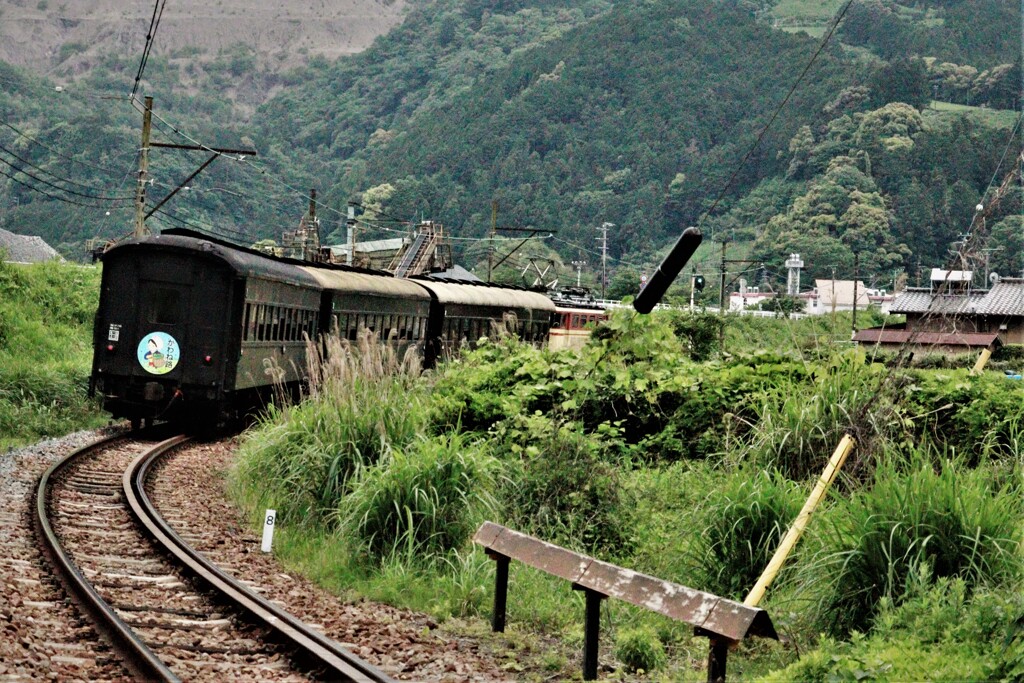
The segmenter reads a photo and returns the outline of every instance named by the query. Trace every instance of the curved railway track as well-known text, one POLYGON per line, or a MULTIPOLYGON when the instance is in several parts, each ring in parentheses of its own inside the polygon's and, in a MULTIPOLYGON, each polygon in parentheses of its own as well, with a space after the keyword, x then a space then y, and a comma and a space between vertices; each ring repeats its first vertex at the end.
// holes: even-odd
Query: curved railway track
POLYGON ((180 539, 155 510, 146 491, 147 476, 157 458, 188 440, 182 436, 160 441, 112 437, 84 447, 51 467, 41 478, 37 492, 35 521, 39 538, 69 593, 90 614, 135 677, 151 680, 309 680, 390 681, 387 676, 254 593, 212 565, 180 539))

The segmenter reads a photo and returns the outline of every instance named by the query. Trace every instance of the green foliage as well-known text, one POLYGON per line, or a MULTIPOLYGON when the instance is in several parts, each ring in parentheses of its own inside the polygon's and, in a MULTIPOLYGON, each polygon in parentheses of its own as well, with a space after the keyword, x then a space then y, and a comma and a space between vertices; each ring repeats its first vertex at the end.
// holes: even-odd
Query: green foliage
POLYGON ((667 663, 667 657, 661 642, 652 628, 623 628, 616 633, 615 655, 623 664, 627 672, 632 673, 642 672, 647 673, 659 670, 667 663))
POLYGON ((400 553, 408 563, 441 557, 463 546, 477 526, 496 506, 493 497, 495 464, 469 445, 462 436, 452 436, 416 440, 359 473, 349 493, 338 502, 339 530, 356 541, 376 562, 400 553))
POLYGON ((914 381, 905 387, 904 399, 914 425, 915 433, 926 436, 940 447, 956 453, 975 463, 991 458, 1019 456, 1024 435, 1024 421, 1020 409, 1024 388, 1021 383, 1008 381, 1000 375, 989 372, 977 377, 970 376, 967 369, 936 372, 914 372, 914 381))
POLYGON ((854 630, 866 631, 877 617, 883 599, 895 604, 903 601, 914 580, 924 585, 944 577, 961 579, 969 591, 984 583, 1019 580, 1021 566, 1019 521, 1021 517, 1020 491, 995 487, 986 468, 971 470, 952 460, 935 466, 919 450, 905 466, 890 460, 879 465, 870 488, 857 492, 830 516, 830 524, 825 528, 822 555, 814 563, 811 574, 825 585, 811 590, 824 591, 819 613, 820 624, 832 633, 845 635, 854 630))
POLYGON ((561 424, 539 414, 511 419, 498 436, 494 449, 499 453, 508 452, 519 456, 505 483, 500 498, 505 504, 504 515, 510 526, 544 539, 607 557, 617 557, 628 553, 634 541, 630 534, 632 506, 622 485, 621 473, 608 453, 608 444, 588 437, 577 424, 561 424))
POLYGON ((783 314, 787 317, 792 313, 800 313, 804 312, 805 306, 804 301, 794 296, 783 296, 779 295, 763 301, 760 305, 760 310, 773 311, 783 314))
POLYGON ((800 510, 804 493, 792 482, 779 475, 739 469, 715 490, 708 504, 709 509, 701 543, 695 552, 701 578, 700 589, 740 601, 754 585, 800 510))
POLYGON ((33 441, 45 437, 58 435, 100 423, 101 416, 95 403, 87 398, 86 391, 92 356, 92 321, 98 296, 99 270, 52 263, 25 266, 0 262, 0 436, 0 447, 33 441))
POLYGON ((809 381, 798 383, 779 382, 775 391, 766 396, 758 411, 758 425, 747 445, 744 457, 766 469, 777 469, 794 479, 799 480, 820 471, 845 433, 856 435, 859 453, 874 453, 891 439, 901 436, 902 424, 891 397, 878 392, 884 368, 866 364, 859 350, 842 354, 838 354, 813 368, 808 376, 809 381))
POLYGON ((856 634, 846 643, 826 638, 796 663, 769 676, 768 681, 935 680, 1019 680, 1024 673, 1024 637, 1020 621, 1024 613, 1024 605, 1018 592, 996 593, 986 590, 971 593, 963 580, 943 578, 933 582, 916 583, 916 577, 905 600, 899 605, 883 599, 873 631, 868 635, 856 634))

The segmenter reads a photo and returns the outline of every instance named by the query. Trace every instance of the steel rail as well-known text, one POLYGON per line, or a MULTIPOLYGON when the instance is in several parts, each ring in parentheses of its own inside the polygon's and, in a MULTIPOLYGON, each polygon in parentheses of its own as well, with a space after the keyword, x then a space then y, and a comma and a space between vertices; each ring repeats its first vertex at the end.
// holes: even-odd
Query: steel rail
POLYGON ((123 475, 123 487, 126 498, 136 517, 150 535, 191 572, 249 614, 257 621, 274 632, 298 652, 303 660, 324 669, 326 679, 333 680, 392 683, 393 679, 342 647, 336 642, 310 628, 292 615, 261 597, 222 571, 177 535, 155 508, 145 490, 145 483, 151 467, 161 456, 188 441, 190 437, 178 436, 163 442, 137 458, 123 475))
POLYGON ((59 472, 76 460, 108 447, 116 441, 125 438, 119 434, 100 439, 73 452, 53 465, 41 476, 35 493, 36 511, 34 522, 38 542, 56 570, 55 574, 71 597, 92 619, 97 628, 120 657, 131 674, 138 679, 179 683, 179 679, 118 615, 115 611, 99 594, 74 563, 63 547, 50 523, 50 494, 51 486, 59 472))

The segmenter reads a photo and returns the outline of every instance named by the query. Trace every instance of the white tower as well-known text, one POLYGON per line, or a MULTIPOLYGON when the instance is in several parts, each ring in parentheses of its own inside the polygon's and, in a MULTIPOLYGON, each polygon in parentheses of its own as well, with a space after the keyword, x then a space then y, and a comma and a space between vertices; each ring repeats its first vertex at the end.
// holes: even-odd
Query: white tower
POLYGON ((789 270, 787 284, 787 296, 795 296, 799 294, 800 284, 800 271, 803 267, 804 263, 801 259, 799 254, 793 253, 785 263, 785 265, 789 270))

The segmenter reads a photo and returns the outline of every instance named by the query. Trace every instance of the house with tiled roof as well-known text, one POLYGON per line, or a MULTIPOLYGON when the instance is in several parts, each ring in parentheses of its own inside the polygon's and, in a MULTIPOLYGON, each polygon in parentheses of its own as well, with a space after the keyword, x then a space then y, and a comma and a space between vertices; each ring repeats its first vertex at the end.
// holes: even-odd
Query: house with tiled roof
POLYGON ((940 276, 930 288, 910 288, 898 295, 892 304, 890 313, 906 315, 906 324, 861 330, 854 335, 854 341, 864 344, 950 353, 971 352, 986 348, 1009 344, 1024 345, 1024 278, 1003 278, 995 281, 990 290, 970 289, 970 274, 941 276, 945 271, 937 271, 940 276))
POLYGON ((1013 278, 1005 277, 995 282, 990 290, 976 306, 974 312, 980 329, 998 333, 999 337, 1003 344, 1024 344, 1024 278, 1013 278))

